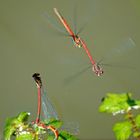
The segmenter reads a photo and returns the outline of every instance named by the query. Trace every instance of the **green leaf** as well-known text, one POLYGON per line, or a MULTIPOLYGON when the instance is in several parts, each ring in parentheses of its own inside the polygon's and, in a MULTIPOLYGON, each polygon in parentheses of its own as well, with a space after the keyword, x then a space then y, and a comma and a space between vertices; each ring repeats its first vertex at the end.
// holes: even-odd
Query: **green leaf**
POLYGON ((117 94, 113 93, 108 93, 107 95, 102 102, 99 108, 99 110, 100 112, 113 113, 114 115, 120 113, 126 113, 124 112, 128 110, 132 107, 131 106, 128 102, 128 97, 131 97, 131 93, 119 93, 121 94, 115 93, 117 94))
POLYGON ((10 138, 14 133, 16 130, 17 129, 11 126, 6 126, 8 127, 4 128, 4 139, 6 140, 10 140, 10 138))
POLYGON ((139 109, 140 107, 140 100, 135 100, 130 97, 130 94, 127 93, 128 98, 127 103, 134 109, 139 109))
POLYGON ((118 123, 117 122, 113 128, 113 130, 115 133, 117 140, 125 140, 129 138, 132 133, 131 128, 132 130, 132 126, 130 122, 126 121, 124 122, 118 123))
POLYGON ((140 107, 140 100, 135 100, 136 105, 132 107, 134 108, 132 109, 139 109, 140 107))
POLYGON ((17 136, 15 140, 33 140, 34 139, 33 134, 29 134, 31 133, 27 134, 29 133, 20 135, 18 137, 17 136))
POLYGON ((17 128, 16 127, 17 123, 18 124, 17 118, 16 120, 16 117, 12 117, 14 118, 8 118, 6 121, 6 123, 4 129, 4 136, 5 140, 10 140, 10 137, 15 133, 17 128))
POLYGON ((134 132, 133 135, 136 139, 137 138, 140 136, 140 132, 134 132))
POLYGON ((46 140, 54 140, 55 139, 54 136, 50 135, 49 134, 46 140))
POLYGON ((139 127, 140 129, 140 115, 137 115, 135 121, 135 122, 138 128, 139 127))
POLYGON ((54 127, 54 128, 58 128, 57 129, 61 127, 63 123, 62 122, 62 121, 54 119, 49 119, 51 120, 46 120, 43 122, 47 125, 50 125, 54 127))
POLYGON ((10 137, 16 132, 17 128, 21 127, 22 125, 23 127, 23 121, 27 120, 27 119, 29 115, 30 114, 26 112, 22 112, 16 117, 8 118, 6 121, 6 123, 4 129, 4 136, 5 140, 10 140, 10 137))
POLYGON ((30 115, 30 113, 28 112, 21 112, 17 117, 17 118, 19 122, 23 122, 27 121, 30 115))
POLYGON ((78 138, 77 138, 71 134, 66 131, 60 131, 59 134, 58 140, 78 140, 78 138))
POLYGON ((138 106, 140 107, 140 100, 137 100, 135 101, 138 106))

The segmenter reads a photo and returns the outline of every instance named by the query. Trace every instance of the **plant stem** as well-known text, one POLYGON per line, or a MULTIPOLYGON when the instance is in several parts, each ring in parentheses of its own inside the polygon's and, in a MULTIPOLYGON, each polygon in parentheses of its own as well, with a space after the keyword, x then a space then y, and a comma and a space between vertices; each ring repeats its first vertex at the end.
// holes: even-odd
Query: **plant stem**
MULTIPOLYGON (((127 114, 128 114, 128 118, 130 121, 132 125, 133 132, 140 133, 135 121, 134 116, 131 111, 128 111, 127 114)), ((140 135, 138 135, 137 138, 137 140, 140 140, 140 135)))

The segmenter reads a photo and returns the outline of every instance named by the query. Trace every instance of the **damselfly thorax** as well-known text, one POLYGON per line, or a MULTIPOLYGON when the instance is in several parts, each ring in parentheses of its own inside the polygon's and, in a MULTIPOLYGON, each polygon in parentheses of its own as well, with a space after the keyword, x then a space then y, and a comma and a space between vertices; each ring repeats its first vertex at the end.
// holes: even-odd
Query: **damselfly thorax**
POLYGON ((78 35, 74 35, 76 36, 73 36, 73 42, 75 47, 77 47, 81 48, 82 46, 81 40, 79 36, 78 35))

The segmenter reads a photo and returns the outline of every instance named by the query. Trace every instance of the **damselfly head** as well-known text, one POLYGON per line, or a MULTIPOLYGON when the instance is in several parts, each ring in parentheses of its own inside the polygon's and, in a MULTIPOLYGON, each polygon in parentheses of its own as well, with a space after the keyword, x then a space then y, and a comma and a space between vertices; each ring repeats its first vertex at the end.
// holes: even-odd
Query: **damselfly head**
POLYGON ((100 64, 94 64, 92 68, 92 72, 93 70, 94 72, 97 76, 101 76, 104 72, 100 66, 98 65, 100 64))
POLYGON ((41 87, 42 85, 42 83, 41 78, 39 73, 34 73, 32 76, 34 79, 36 83, 37 87, 41 87))

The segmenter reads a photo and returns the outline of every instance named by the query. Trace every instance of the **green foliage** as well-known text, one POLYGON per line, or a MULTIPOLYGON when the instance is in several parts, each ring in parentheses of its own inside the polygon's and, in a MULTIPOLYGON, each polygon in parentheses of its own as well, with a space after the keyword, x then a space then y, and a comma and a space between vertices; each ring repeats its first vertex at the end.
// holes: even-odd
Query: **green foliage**
POLYGON ((59 128, 62 126, 63 122, 59 120, 54 119, 50 119, 48 120, 44 120, 44 124, 53 126, 53 127, 58 129, 59 128))
POLYGON ((33 140, 34 138, 33 134, 29 133, 30 134, 27 133, 25 134, 23 134, 16 137, 16 140, 33 140))
POLYGON ((133 135, 136 139, 137 138, 140 136, 140 132, 134 132, 133 135))
MULTIPOLYGON (((79 140, 77 138, 66 131, 64 131, 60 130, 59 133, 58 140, 79 140)), ((48 138, 44 140, 54 140, 54 136, 50 135, 47 137, 48 138)))
POLYGON ((66 131, 60 131, 59 134, 58 140, 79 140, 77 138, 66 131))
POLYGON ((100 113, 101 112, 112 113, 114 115, 118 114, 119 113, 125 113, 131 109, 133 108, 135 109, 140 108, 140 100, 132 100, 131 97, 131 93, 120 93, 122 94, 114 93, 108 93, 106 97, 103 100, 99 108, 100 113))
POLYGON ((118 123, 117 123, 114 125, 113 130, 115 133, 117 140, 125 140, 129 138, 132 133, 131 131, 132 127, 131 123, 127 121, 124 122, 118 123))
MULTIPOLYGON (((52 130, 47 129, 47 126, 51 126, 56 129, 60 129, 61 128, 62 124, 62 121, 53 119, 42 121, 38 124, 34 123, 27 123, 27 121, 29 117, 30 113, 26 112, 21 112, 18 116, 10 118, 7 119, 4 131, 4 136, 5 140, 10 140, 11 136, 15 136, 15 140, 53 140, 55 139, 55 135, 50 131, 52 130)), ((66 131, 62 131, 60 130, 58 140, 78 140, 77 138, 66 131)))
POLYGON ((139 127, 140 129, 140 115, 137 115, 135 120, 137 127, 139 127))
POLYGON ((30 114, 27 112, 21 112, 17 117, 9 118, 6 120, 6 126, 5 124, 4 134, 5 140, 10 140, 10 137, 15 134, 18 129, 19 132, 21 128, 21 130, 24 129, 26 127, 28 127, 24 124, 25 120, 26 122, 30 114))
POLYGON ((138 138, 140 137, 140 132, 138 131, 140 127, 140 115, 137 115, 135 118, 132 113, 132 109, 139 109, 140 107, 140 100, 135 100, 131 98, 132 96, 132 94, 130 93, 120 93, 122 94, 114 93, 108 93, 106 97, 104 98, 103 99, 101 105, 100 104, 99 110, 100 112, 111 113, 114 115, 119 114, 117 113, 125 114, 124 121, 125 122, 120 122, 115 124, 113 128, 113 130, 116 136, 117 140, 125 140, 129 138, 131 136, 138 138))
POLYGON ((30 115, 30 113, 28 112, 22 112, 17 116, 17 120, 20 122, 24 122, 28 121, 28 119, 30 115))

